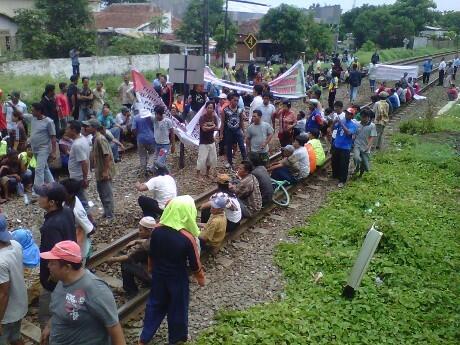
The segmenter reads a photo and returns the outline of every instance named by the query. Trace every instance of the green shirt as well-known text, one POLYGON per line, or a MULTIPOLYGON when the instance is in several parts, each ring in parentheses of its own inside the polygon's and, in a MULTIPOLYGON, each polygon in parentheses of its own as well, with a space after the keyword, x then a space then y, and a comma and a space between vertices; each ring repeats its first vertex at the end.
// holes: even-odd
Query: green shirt
POLYGON ((111 146, 105 137, 99 133, 97 133, 94 140, 92 153, 94 162, 95 170, 96 181, 101 181, 104 168, 104 161, 105 155, 109 155, 110 157, 109 178, 112 179, 116 174, 111 146))

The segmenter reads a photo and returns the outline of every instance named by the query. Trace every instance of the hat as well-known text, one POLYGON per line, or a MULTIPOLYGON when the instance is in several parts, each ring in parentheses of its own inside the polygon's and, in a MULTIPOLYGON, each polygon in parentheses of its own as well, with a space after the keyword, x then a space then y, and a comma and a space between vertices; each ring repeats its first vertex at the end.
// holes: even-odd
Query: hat
POLYGON ((387 98, 389 95, 386 91, 382 91, 379 93, 379 97, 383 98, 387 98))
POLYGON ((121 109, 121 113, 129 112, 130 110, 128 107, 124 106, 122 106, 121 109))
POLYGON ((65 187, 61 184, 56 182, 52 182, 52 183, 42 185, 42 186, 38 187, 34 187, 34 189, 35 193, 39 195, 39 196, 46 197, 50 200, 53 200, 61 203, 65 201, 67 192, 66 191, 65 187))
POLYGON ((221 184, 225 184, 230 182, 231 179, 229 175, 227 174, 218 174, 217 177, 217 183, 221 184))
POLYGON ((12 91, 10 94, 10 96, 16 98, 20 98, 20 92, 18 91, 12 91))
POLYGON ((309 103, 317 105, 318 103, 319 105, 319 100, 317 99, 311 98, 310 100, 309 98, 309 103))
POLYGON ((217 97, 220 99, 227 99, 227 94, 223 93, 222 93, 217 97))
POLYGON ((356 109, 351 107, 350 107, 346 109, 346 113, 347 112, 353 115, 353 117, 356 113, 356 109))
POLYGON ((40 258, 47 260, 62 260, 73 263, 82 263, 81 251, 80 247, 75 241, 68 241, 63 241, 56 243, 54 247, 49 251, 40 253, 40 258))
POLYGON ((8 230, 7 229, 7 221, 4 215, 2 214, 0 214, 0 241, 5 242, 11 241, 12 237, 8 230))
POLYGON ((21 244, 23 251, 23 264, 28 267, 35 267, 39 264, 40 260, 40 252, 38 247, 34 241, 31 230, 20 228, 12 231, 12 239, 16 241, 21 244))
POLYGON ((284 151, 294 152, 295 150, 295 148, 291 145, 287 145, 281 149, 284 151))
POLYGON ((156 224, 156 222, 154 218, 149 216, 145 217, 144 217, 139 221, 139 225, 140 225, 146 228, 151 229, 155 228, 156 224))
POLYGON ((321 75, 318 79, 318 81, 323 81, 326 79, 322 76, 321 75))
POLYGON ((88 121, 83 121, 81 122, 83 126, 88 127, 92 127, 96 129, 100 128, 101 125, 97 119, 91 118, 93 119, 86 120, 88 121))
POLYGON ((226 208, 227 203, 227 199, 225 196, 217 194, 214 194, 210 199, 211 207, 217 209, 222 209, 226 208))

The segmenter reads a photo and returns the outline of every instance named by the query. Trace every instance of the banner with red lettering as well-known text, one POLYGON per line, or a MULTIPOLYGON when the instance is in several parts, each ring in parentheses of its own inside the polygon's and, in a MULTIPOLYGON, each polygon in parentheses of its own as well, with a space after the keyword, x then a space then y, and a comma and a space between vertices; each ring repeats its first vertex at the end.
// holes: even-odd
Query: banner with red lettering
POLYGON ((199 119, 204 112, 204 105, 189 124, 182 123, 172 115, 169 110, 165 105, 162 99, 155 90, 150 82, 146 80, 144 76, 138 71, 133 69, 132 72, 133 87, 136 94, 137 100, 136 107, 142 117, 155 116, 154 108, 157 106, 163 106, 165 109, 165 116, 169 118, 173 121, 175 133, 182 143, 186 145, 199 146, 199 119))

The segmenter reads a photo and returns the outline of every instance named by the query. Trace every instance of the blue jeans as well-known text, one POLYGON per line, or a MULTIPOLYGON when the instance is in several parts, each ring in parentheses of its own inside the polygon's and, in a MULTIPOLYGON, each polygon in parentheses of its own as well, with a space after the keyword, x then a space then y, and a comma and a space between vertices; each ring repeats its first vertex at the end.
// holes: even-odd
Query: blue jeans
POLYGON ((170 144, 156 144, 155 147, 155 159, 156 161, 165 165, 166 165, 167 158, 170 150, 170 144), (160 155, 160 150, 163 149, 164 151, 162 155, 160 155))
POLYGON ((181 341, 187 341, 188 329, 189 284, 188 275, 179 273, 172 277, 164 276, 154 273, 152 276, 152 283, 149 298, 146 305, 145 312, 144 324, 140 339, 146 345, 154 336, 165 316, 167 315, 169 344, 175 344, 181 341))
POLYGON ((73 70, 72 72, 74 76, 75 74, 75 76, 80 74, 80 67, 79 69, 80 64, 75 64, 77 65, 72 65, 72 69, 73 70))
POLYGON ((79 116, 78 121, 85 121, 89 119, 90 115, 89 116, 90 112, 91 109, 87 108, 84 108, 80 107, 79 110, 79 116))
POLYGON ((110 143, 111 147, 113 156, 114 161, 120 160, 119 159, 119 154, 118 145, 116 143, 112 142, 110 143))
POLYGON ((369 80, 370 88, 371 92, 373 92, 374 94, 375 90, 375 82, 377 81, 373 80, 369 80))
POLYGON ((49 168, 48 163, 48 159, 50 154, 49 149, 42 149, 35 152, 33 152, 36 158, 37 164, 35 171, 34 187, 39 187, 46 183, 54 182, 54 178, 49 168))
POLYGON ((271 176, 274 180, 281 181, 287 181, 292 184, 296 183, 297 181, 297 179, 292 175, 287 167, 280 167, 273 170, 271 176))
POLYGON ((121 129, 118 127, 113 127, 109 129, 109 130, 115 138, 116 139, 120 141, 121 133, 121 129))
POLYGON ((238 144, 242 157, 243 161, 244 160, 248 157, 247 156, 246 150, 244 144, 244 139, 243 134, 241 129, 236 130, 231 130, 227 128, 226 128, 224 133, 226 149, 227 160, 230 165, 234 164, 233 163, 233 156, 232 152, 233 144, 238 144))
POLYGON ((350 102, 354 102, 356 99, 358 92, 358 88, 359 88, 358 86, 354 87, 355 86, 350 86, 350 102))
POLYGON ((28 185, 32 183, 33 181, 33 171, 31 169, 27 169, 21 176, 22 183, 25 185, 28 185))

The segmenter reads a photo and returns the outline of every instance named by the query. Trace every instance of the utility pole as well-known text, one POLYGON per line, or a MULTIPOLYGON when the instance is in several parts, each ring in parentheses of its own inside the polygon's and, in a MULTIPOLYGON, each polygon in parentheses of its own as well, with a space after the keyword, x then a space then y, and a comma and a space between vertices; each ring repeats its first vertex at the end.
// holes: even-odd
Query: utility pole
POLYGON ((203 54, 205 58, 205 64, 209 66, 209 0, 202 0, 204 1, 203 8, 203 46, 203 54))
POLYGON ((228 19, 228 0, 226 0, 225 16, 224 27, 224 50, 222 58, 222 67, 225 68, 226 58, 226 53, 227 53, 226 49, 227 45, 227 37, 228 19))

